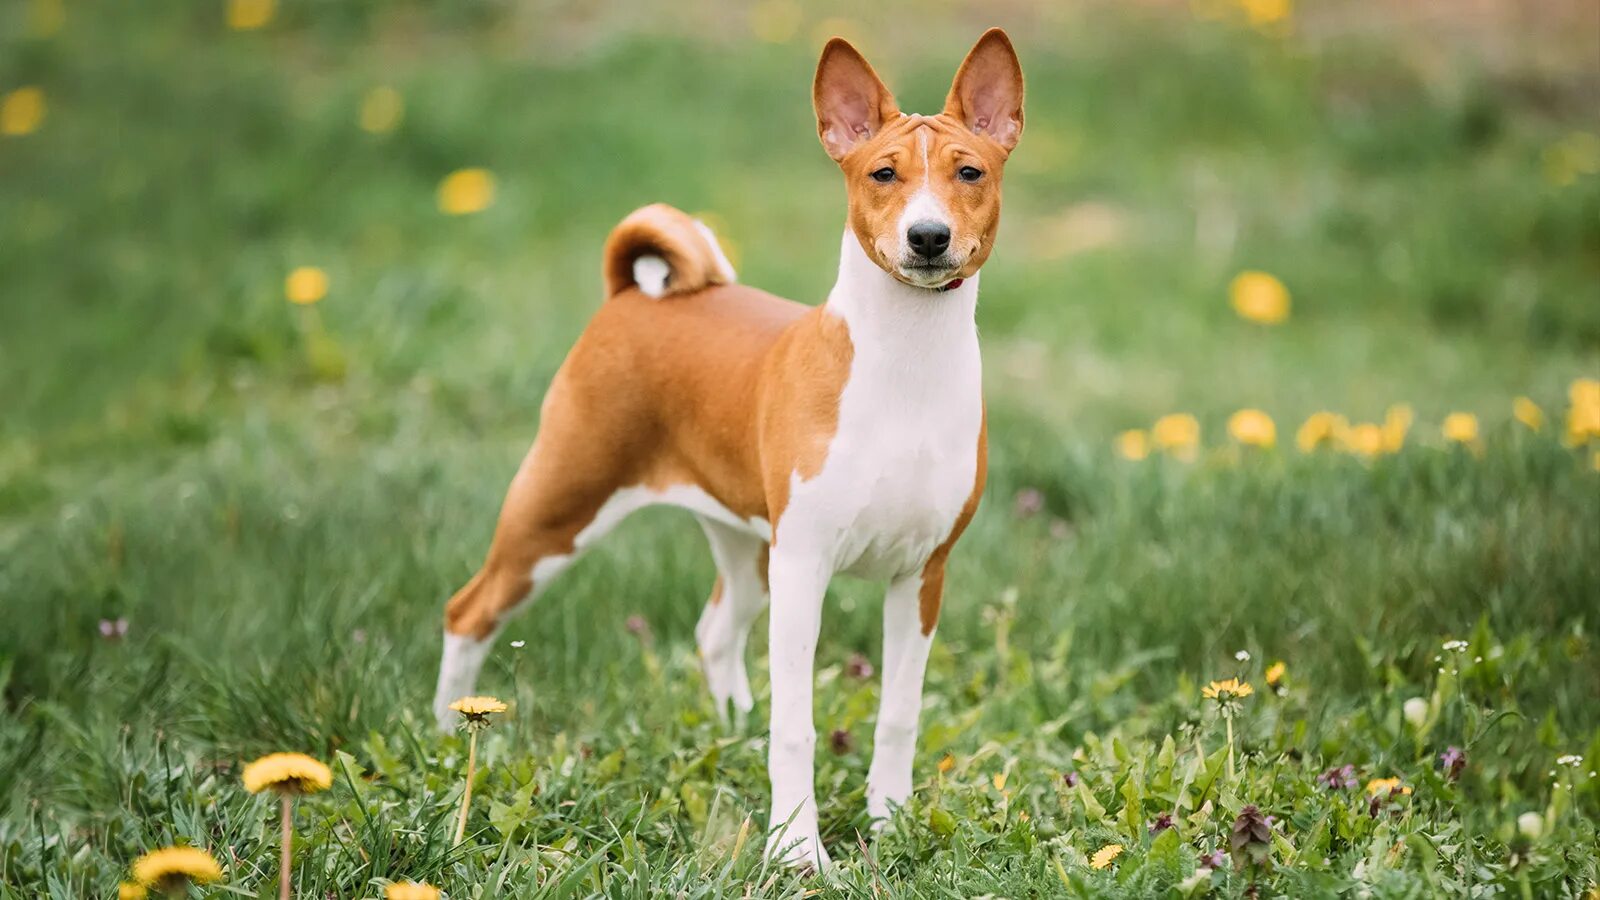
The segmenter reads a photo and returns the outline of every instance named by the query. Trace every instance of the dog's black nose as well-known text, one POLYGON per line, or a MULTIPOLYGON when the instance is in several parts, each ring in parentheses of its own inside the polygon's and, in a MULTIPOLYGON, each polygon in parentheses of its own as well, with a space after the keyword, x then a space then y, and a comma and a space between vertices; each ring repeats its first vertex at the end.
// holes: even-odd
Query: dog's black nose
POLYGON ((922 258, 931 259, 943 254, 950 244, 951 232, 945 224, 929 221, 923 221, 911 225, 907 233, 907 240, 912 251, 922 258))

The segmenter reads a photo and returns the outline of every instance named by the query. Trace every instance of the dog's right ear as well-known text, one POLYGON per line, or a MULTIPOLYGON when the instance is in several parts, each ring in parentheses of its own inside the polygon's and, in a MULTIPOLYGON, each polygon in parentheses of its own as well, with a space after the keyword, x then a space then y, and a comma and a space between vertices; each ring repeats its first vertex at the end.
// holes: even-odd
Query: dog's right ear
POLYGON ((813 86, 813 100, 818 122, 819 136, 829 156, 838 161, 857 145, 876 134, 885 122, 899 115, 899 110, 893 97, 866 60, 849 42, 839 37, 833 37, 822 50, 813 86))

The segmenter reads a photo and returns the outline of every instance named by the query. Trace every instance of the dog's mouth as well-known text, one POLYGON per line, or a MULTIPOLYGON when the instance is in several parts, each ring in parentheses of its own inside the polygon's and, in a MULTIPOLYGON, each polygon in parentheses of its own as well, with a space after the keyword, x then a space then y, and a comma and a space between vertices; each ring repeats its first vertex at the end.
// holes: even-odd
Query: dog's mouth
POLYGON ((962 264, 945 256, 930 260, 921 259, 902 261, 892 273, 899 280, 911 286, 930 289, 941 288, 958 278, 962 264))

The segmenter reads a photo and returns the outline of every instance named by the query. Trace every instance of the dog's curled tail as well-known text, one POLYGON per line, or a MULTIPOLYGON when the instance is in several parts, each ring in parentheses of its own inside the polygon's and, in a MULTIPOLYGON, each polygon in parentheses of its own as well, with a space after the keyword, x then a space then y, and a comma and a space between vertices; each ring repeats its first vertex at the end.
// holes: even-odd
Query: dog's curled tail
POLYGON ((710 228, 700 221, 669 205, 657 203, 636 210, 623 219, 609 235, 603 253, 603 272, 607 298, 633 286, 653 298, 693 292, 709 286, 734 282, 736 274, 710 228))

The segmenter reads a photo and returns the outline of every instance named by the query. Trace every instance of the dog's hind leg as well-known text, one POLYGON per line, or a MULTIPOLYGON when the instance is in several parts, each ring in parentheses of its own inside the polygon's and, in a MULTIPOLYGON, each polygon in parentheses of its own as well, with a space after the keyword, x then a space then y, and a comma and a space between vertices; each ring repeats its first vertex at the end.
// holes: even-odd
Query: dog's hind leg
POLYGON ((445 610, 443 649, 433 708, 439 728, 447 730, 457 721, 448 704, 472 692, 495 637, 509 616, 539 594, 585 550, 641 504, 634 490, 621 488, 616 477, 596 466, 585 472, 543 464, 540 460, 570 458, 544 449, 547 437, 542 433, 509 488, 485 565, 449 601, 445 610))
POLYGON ((741 721, 753 706, 745 659, 747 637, 752 624, 768 603, 767 569, 768 545, 764 540, 703 516, 698 516, 710 544, 719 575, 695 631, 702 666, 719 717, 726 723, 730 702, 736 718, 741 721))

